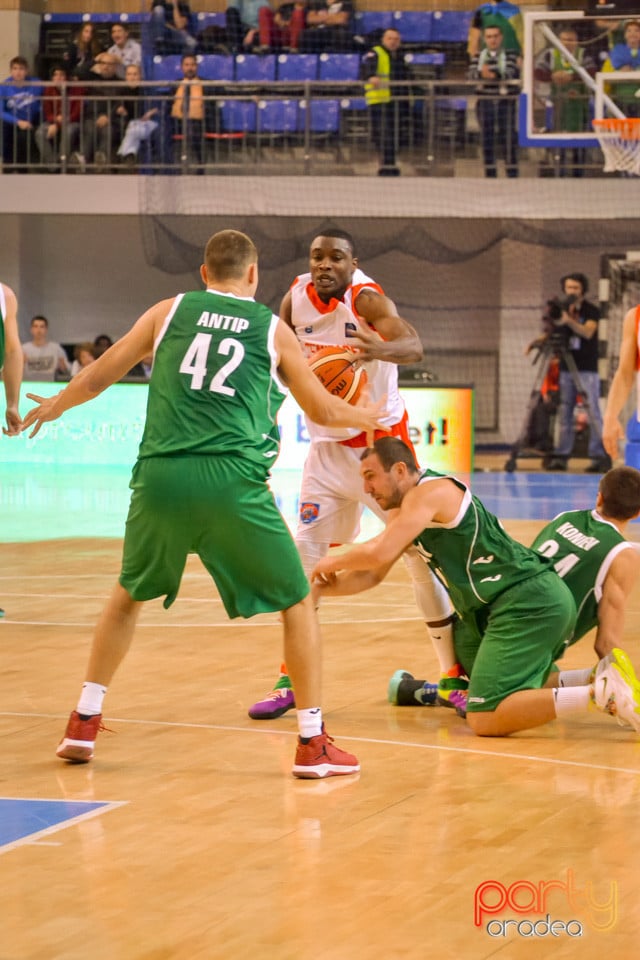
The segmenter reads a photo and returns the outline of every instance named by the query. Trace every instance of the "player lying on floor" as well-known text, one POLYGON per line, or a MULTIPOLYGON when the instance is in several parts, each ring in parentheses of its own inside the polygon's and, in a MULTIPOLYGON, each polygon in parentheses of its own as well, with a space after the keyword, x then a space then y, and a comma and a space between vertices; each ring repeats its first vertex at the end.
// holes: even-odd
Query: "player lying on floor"
MULTIPOLYGON (((627 602, 640 573, 640 557, 633 544, 626 539, 629 523, 640 515, 640 472, 634 468, 623 466, 608 471, 601 480, 594 509, 564 511, 542 529, 533 541, 532 548, 552 561, 554 569, 571 591, 577 609, 577 619, 571 643, 575 643, 596 627, 594 647, 599 659, 610 654, 623 637, 627 602)), ((390 702, 400 705, 435 705, 455 706, 458 713, 464 717, 466 710, 466 681, 460 667, 459 688, 455 703, 438 698, 437 684, 415 679, 408 671, 396 670, 389 683, 388 696, 390 702)), ((595 667, 580 670, 552 671, 545 685, 567 687, 589 683, 595 667)), ((454 624, 454 644, 457 628, 454 624)))
POLYGON ((535 727, 559 717, 589 710, 592 704, 640 731, 640 686, 628 656, 616 647, 598 663, 593 677, 571 686, 545 687, 554 665, 574 638, 577 614, 571 591, 553 569, 551 558, 517 543, 461 481, 429 471, 419 472, 409 449, 397 437, 379 439, 362 454, 361 471, 365 488, 390 515, 386 528, 374 539, 321 559, 312 573, 315 597, 351 595, 379 584, 410 543, 416 543, 425 561, 445 581, 457 613, 456 646, 461 664, 468 676, 467 723, 478 736, 500 736, 535 727))

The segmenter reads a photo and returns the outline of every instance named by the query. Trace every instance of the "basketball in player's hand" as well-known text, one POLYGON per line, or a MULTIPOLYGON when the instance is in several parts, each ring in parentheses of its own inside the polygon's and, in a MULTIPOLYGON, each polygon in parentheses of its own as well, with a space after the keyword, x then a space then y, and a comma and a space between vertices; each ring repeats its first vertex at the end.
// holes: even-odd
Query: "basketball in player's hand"
POLYGON ((345 400, 351 404, 356 404, 367 381, 367 374, 362 366, 356 366, 358 359, 357 353, 347 347, 330 345, 317 350, 307 359, 310 368, 328 392, 345 400))

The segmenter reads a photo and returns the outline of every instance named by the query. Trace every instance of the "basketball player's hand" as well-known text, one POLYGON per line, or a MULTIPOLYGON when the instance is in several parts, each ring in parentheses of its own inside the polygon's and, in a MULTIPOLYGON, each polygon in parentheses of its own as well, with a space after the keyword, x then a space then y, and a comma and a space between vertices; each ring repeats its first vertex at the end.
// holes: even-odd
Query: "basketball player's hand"
POLYGON ((324 593, 329 586, 336 581, 336 574, 328 574, 316 579, 311 582, 311 593, 312 601, 316 607, 318 606, 324 593))
POLYGON ((372 446, 375 438, 375 432, 381 430, 387 432, 387 428, 381 419, 387 414, 386 406, 387 398, 386 394, 375 403, 371 402, 370 398, 369 385, 365 384, 357 403, 356 408, 369 419, 370 423, 362 425, 362 429, 366 434, 367 446, 372 446))
POLYGON ((605 451, 610 456, 612 460, 616 460, 619 456, 619 442, 625 441, 625 432, 620 422, 617 418, 609 421, 605 418, 603 425, 602 440, 605 451))
POLYGON ((336 573, 337 563, 335 556, 326 556, 319 561, 312 571, 309 578, 312 585, 312 598, 317 599, 322 590, 334 584, 337 577, 336 573))
POLYGON ((357 341, 356 348, 360 361, 363 362, 379 359, 384 359, 385 343, 378 334, 371 330, 367 329, 360 325, 356 330, 350 332, 349 341, 353 340, 357 341))
POLYGON ((36 402, 39 406, 32 408, 26 415, 22 424, 22 431, 27 430, 32 424, 36 425, 29 435, 29 440, 37 435, 43 423, 57 419, 59 414, 56 410, 56 403, 58 395, 47 398, 32 394, 26 393, 27 398, 36 402))
POLYGON ((22 420, 16 408, 7 408, 6 413, 6 422, 7 426, 2 428, 3 435, 12 436, 18 435, 21 431, 22 425, 22 420))

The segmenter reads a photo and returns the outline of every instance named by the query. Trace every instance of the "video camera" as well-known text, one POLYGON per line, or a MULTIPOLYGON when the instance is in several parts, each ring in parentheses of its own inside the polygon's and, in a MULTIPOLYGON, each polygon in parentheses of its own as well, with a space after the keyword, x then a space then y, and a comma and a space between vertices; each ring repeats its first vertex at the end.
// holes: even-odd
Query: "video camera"
POLYGON ((559 326, 563 312, 568 311, 573 304, 580 298, 573 294, 562 298, 556 297, 547 301, 547 309, 542 321, 550 325, 559 326))

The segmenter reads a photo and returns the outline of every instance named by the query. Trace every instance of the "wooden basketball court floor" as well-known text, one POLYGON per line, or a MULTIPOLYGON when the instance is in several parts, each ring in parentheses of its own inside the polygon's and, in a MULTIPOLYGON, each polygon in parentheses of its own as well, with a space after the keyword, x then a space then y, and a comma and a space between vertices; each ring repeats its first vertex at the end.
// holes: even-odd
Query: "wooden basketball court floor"
MULTIPOLYGON (((272 685, 280 658, 280 629, 275 615, 229 623, 198 561, 189 561, 180 597, 169 612, 156 601, 144 609, 134 644, 108 695, 94 763, 68 766, 53 755, 83 678, 92 626, 119 569, 120 540, 82 536, 48 540, 34 534, 26 540, 0 543, 1 669, 0 676, 0 960, 241 960, 267 956, 285 960, 374 960, 568 958, 632 957, 638 944, 640 738, 597 712, 503 739, 479 739, 447 708, 396 708, 386 701, 387 680, 398 667, 435 679, 437 666, 402 563, 378 589, 346 601, 326 602, 320 612, 324 639, 324 712, 329 733, 362 761, 359 776, 299 782, 290 775, 297 727, 292 712, 273 722, 252 722, 246 708, 272 685)), ((528 543, 545 516, 593 501, 598 478, 476 474, 472 485, 490 505, 497 504, 509 532, 528 543)), ((623 644, 639 663, 640 600, 634 596, 623 644)), ((569 667, 592 663, 592 645, 584 639, 567 657, 569 667)))

